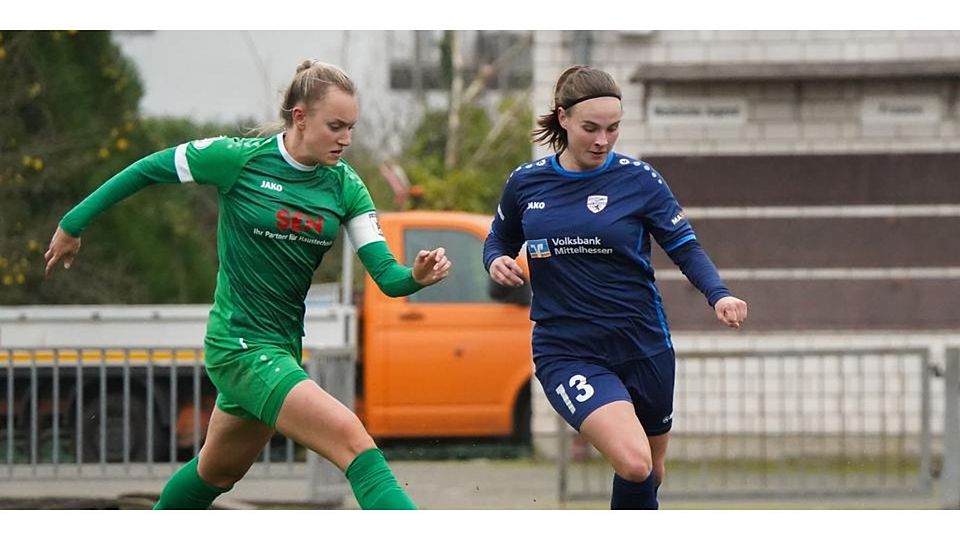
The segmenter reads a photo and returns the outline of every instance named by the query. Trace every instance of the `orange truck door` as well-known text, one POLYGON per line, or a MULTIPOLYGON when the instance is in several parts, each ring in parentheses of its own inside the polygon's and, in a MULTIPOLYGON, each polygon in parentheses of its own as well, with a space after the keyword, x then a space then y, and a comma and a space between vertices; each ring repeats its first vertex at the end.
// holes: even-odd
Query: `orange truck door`
POLYGON ((367 287, 380 297, 365 304, 365 391, 367 428, 376 437, 460 436, 501 436, 513 433, 515 401, 529 385, 532 369, 528 307, 499 303, 489 297, 489 279, 482 266, 482 246, 491 218, 468 214, 437 212, 408 212, 381 216, 381 223, 392 249, 410 265, 418 250, 444 246, 454 265, 449 276, 442 282, 406 298, 385 298, 368 279, 367 287))

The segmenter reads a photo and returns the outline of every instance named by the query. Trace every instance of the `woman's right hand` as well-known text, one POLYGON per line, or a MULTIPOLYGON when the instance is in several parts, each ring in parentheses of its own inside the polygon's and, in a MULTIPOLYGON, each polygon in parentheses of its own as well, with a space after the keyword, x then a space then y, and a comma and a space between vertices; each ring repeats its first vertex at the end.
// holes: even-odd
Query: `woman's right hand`
POLYGON ((81 242, 80 238, 71 235, 58 226, 51 240, 47 251, 44 256, 46 263, 45 275, 48 277, 58 261, 63 261, 63 268, 69 269, 76 255, 80 248, 81 242))
POLYGON ((522 269, 513 258, 506 255, 495 258, 490 266, 489 271, 491 279, 495 282, 503 286, 518 287, 524 284, 525 280, 522 269))

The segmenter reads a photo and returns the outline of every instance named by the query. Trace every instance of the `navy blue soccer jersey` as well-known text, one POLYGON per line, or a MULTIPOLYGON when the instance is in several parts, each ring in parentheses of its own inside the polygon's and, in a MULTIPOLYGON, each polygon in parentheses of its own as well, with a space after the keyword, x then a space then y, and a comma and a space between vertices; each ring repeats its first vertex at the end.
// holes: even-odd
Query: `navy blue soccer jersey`
POLYGON ((534 339, 535 355, 594 356, 606 362, 624 361, 643 356, 648 358, 671 347, 668 326, 650 262, 651 237, 669 254, 697 239, 680 206, 661 175, 647 163, 611 151, 604 165, 591 171, 574 172, 563 169, 554 155, 517 167, 507 181, 484 250, 484 265, 488 270, 493 260, 502 255, 516 256, 525 241, 532 289, 531 319, 537 322, 534 339))

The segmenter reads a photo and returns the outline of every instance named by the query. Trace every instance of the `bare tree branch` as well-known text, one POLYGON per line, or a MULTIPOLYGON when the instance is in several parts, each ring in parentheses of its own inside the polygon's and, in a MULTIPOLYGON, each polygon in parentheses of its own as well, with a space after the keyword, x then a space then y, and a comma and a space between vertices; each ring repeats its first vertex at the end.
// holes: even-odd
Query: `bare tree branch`
POLYGON ((463 95, 463 57, 460 49, 458 32, 450 29, 448 33, 450 40, 452 67, 452 79, 450 97, 450 104, 448 116, 448 129, 444 162, 446 171, 450 171, 456 166, 458 155, 461 99, 463 95))
POLYGON ((467 164, 466 168, 472 167, 484 159, 493 145, 508 126, 515 121, 517 111, 523 108, 526 104, 533 90, 529 89, 518 95, 509 108, 498 115, 493 127, 489 131, 478 149, 473 155, 467 164))

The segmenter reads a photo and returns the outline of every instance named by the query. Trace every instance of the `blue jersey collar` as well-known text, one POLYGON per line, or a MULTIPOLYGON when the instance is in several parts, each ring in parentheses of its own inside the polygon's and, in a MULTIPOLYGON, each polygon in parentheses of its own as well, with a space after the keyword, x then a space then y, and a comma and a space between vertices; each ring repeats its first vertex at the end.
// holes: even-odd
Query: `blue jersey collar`
POLYGON ((584 178, 593 176, 605 172, 613 161, 615 156, 615 152, 610 151, 603 165, 594 169, 586 171, 569 171, 563 168, 558 161, 557 154, 552 155, 550 158, 550 162, 553 169, 562 176, 573 178, 584 178))

